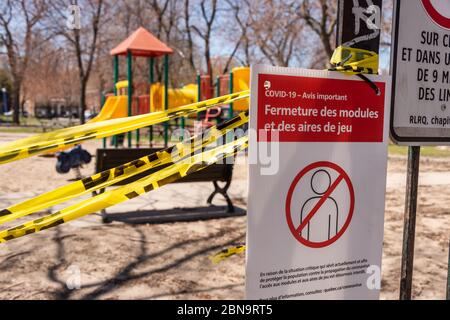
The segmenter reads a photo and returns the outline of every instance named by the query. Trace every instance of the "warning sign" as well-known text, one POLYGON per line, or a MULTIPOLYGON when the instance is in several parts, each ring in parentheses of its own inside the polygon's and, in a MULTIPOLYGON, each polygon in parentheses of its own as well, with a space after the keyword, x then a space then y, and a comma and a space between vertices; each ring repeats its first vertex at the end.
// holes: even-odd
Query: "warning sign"
POLYGON ((444 1, 436 0, 422 0, 423 6, 427 13, 433 21, 443 28, 450 29, 450 8, 449 4, 444 1))
POLYGON ((346 172, 336 164, 329 162, 316 162, 306 167, 296 176, 289 189, 286 200, 286 217, 288 225, 293 235, 300 243, 313 248, 319 248, 328 246, 335 242, 345 231, 349 225, 353 214, 355 197, 352 183, 346 172), (335 196, 339 194, 339 199, 335 196))
POLYGON ((395 10, 392 57, 393 93, 392 98, 391 135, 394 141, 402 145, 437 145, 450 144, 450 6, 448 1, 436 0, 397 0, 395 4, 395 10))
POLYGON ((383 235, 384 211, 386 181, 389 108, 385 105, 390 97, 386 79, 379 76, 369 77, 381 91, 379 97, 367 83, 356 78, 324 71, 258 66, 253 66, 252 73, 249 158, 251 162, 249 177, 246 282, 247 299, 377 299, 379 295, 379 281, 383 235))

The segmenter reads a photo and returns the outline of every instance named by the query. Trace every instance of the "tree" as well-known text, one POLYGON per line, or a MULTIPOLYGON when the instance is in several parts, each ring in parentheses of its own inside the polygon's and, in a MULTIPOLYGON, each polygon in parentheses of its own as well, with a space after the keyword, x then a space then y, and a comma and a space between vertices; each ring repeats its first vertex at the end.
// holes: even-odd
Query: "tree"
POLYGON ((188 47, 188 52, 189 56, 188 57, 190 66, 194 72, 198 72, 197 71, 194 59, 194 45, 191 31, 190 16, 190 2, 189 0, 185 0, 184 7, 184 15, 185 29, 187 37, 188 47))
POLYGON ((48 11, 47 19, 49 30, 56 36, 62 37, 72 49, 72 53, 75 58, 78 70, 79 92, 80 92, 79 103, 80 122, 85 124, 86 96, 86 91, 88 82, 91 75, 92 69, 98 48, 99 38, 105 20, 104 18, 106 7, 104 0, 73 0, 71 8, 67 6, 67 2, 62 0, 51 0, 51 10, 48 11))
POLYGON ((302 43, 302 37, 303 25, 301 19, 298 18, 299 2, 294 0, 265 0, 255 3, 249 0, 244 0, 249 8, 250 26, 250 34, 253 44, 257 46, 266 59, 273 65, 285 66, 289 66, 293 58, 295 51, 299 51, 302 43))
MULTIPOLYGON (((63 48, 56 47, 52 42, 47 41, 40 46, 35 48, 27 69, 27 75, 24 80, 22 87, 23 96, 23 100, 29 99, 34 101, 35 104, 47 104, 55 98, 62 99, 73 105, 78 101, 78 89, 72 84, 77 82, 77 67, 66 57, 71 54, 63 48), (37 81, 37 79, 45 79, 45 81, 37 81)), ((36 35, 38 41, 39 40, 38 35, 36 35)))
POLYGON ((249 16, 249 6, 239 0, 226 0, 233 14, 234 21, 236 22, 240 35, 230 56, 225 66, 223 73, 227 72, 230 64, 232 60, 235 56, 239 48, 242 47, 244 58, 241 62, 242 64, 247 66, 251 64, 251 57, 250 50, 251 44, 249 35, 249 31, 251 24, 249 16))
MULTIPOLYGON (((165 28, 165 19, 164 19, 168 12, 169 4, 172 0, 149 0, 148 3, 151 10, 152 15, 156 18, 156 28, 155 26, 156 33, 156 37, 162 41, 163 31, 166 30, 166 39, 167 37, 167 31, 165 28)), ((155 68, 158 81, 162 81, 163 71, 163 66, 161 62, 162 61, 158 61, 155 68)), ((153 25, 155 24, 152 20, 151 23, 153 25)))
POLYGON ((161 38, 163 28, 164 28, 163 20, 166 12, 169 6, 170 0, 165 0, 161 1, 155 0, 151 0, 149 3, 156 16, 157 20, 157 35, 156 33, 157 38, 161 38))
POLYGON ((210 76, 211 84, 213 80, 213 73, 211 57, 211 39, 213 28, 217 13, 217 0, 201 0, 200 3, 201 17, 204 23, 203 29, 201 29, 195 25, 190 26, 195 32, 204 42, 204 56, 207 72, 207 74, 210 76), (208 7, 207 3, 211 4, 208 7))
POLYGON ((20 123, 21 89, 34 45, 34 33, 39 22, 40 22, 47 7, 47 2, 43 0, 5 0, 0 6, 0 45, 5 48, 12 81, 12 90, 13 122, 18 125, 20 123))
POLYGON ((304 0, 301 6, 300 16, 313 31, 317 34, 321 41, 327 57, 330 59, 334 51, 333 47, 335 36, 335 29, 337 22, 337 1, 333 0, 317 0, 312 3, 308 0, 304 0))

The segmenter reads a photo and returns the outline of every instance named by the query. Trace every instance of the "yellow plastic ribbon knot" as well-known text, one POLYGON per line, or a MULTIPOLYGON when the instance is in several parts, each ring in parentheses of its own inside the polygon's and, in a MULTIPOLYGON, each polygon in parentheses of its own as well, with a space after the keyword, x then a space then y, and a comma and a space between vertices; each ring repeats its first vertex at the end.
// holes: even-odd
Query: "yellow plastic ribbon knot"
POLYGON ((336 48, 330 61, 333 66, 329 71, 338 71, 343 73, 352 75, 359 74, 378 74, 379 61, 378 54, 372 51, 367 50, 340 46, 336 48))

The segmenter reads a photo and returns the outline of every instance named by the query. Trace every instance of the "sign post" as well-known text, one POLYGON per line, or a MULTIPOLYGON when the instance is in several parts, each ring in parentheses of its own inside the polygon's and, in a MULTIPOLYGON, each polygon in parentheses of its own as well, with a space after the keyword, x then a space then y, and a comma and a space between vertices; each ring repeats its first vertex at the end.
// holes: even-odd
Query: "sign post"
POLYGON ((381 94, 377 95, 365 81, 333 72, 262 66, 252 66, 250 122, 250 159, 247 242, 246 295, 248 299, 375 299, 379 297, 385 202, 389 108, 385 107, 389 97, 389 87, 385 78, 378 76, 369 77, 379 87, 381 94))
POLYGON ((380 40, 380 33, 382 5, 382 0, 355 0, 351 1, 347 0, 339 0, 338 5, 338 13, 337 42, 338 46, 350 47, 367 50, 377 53, 379 53, 380 40))
POLYGON ((396 0, 394 4, 393 41, 391 62, 392 82, 392 90, 390 130, 392 140, 398 144, 409 146, 408 159, 408 169, 405 212, 400 291, 400 300, 411 299, 414 249, 415 229, 420 152, 420 145, 450 145, 450 50, 450 8, 446 1, 430 0, 396 0))
POLYGON ((413 268, 414 254, 415 234, 417 202, 418 179, 419 175, 420 153, 420 146, 410 146, 408 150, 408 161, 405 204, 403 234, 402 259, 401 268, 400 291, 400 300, 410 300, 412 292, 412 284, 413 268))
POLYGON ((450 241, 449 243, 448 260, 448 266, 447 281, 446 298, 448 300, 450 300, 450 241))

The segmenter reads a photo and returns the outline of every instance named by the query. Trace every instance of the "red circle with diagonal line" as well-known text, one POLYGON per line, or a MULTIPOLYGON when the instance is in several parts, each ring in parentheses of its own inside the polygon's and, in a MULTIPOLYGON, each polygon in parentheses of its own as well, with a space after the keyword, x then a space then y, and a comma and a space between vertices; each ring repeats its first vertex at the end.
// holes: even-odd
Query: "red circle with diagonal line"
POLYGON ((339 239, 346 231, 352 219, 355 201, 354 191, 352 183, 348 175, 341 167, 334 163, 322 161, 310 164, 298 173, 291 184, 286 199, 285 207, 287 223, 292 234, 299 242, 306 246, 313 248, 321 248, 329 246, 339 239), (343 225, 334 237, 322 242, 313 242, 302 237, 300 233, 304 227, 315 214, 313 211, 317 208, 314 208, 300 224, 300 226, 294 226, 291 211, 291 203, 293 194, 299 181, 309 172, 319 168, 329 168, 335 170, 338 174, 338 178, 332 183, 330 185, 327 192, 323 195, 316 206, 316 207, 320 208, 320 206, 332 193, 340 183, 345 182, 348 188, 350 199, 349 211, 346 219, 343 225))
POLYGON ((440 26, 446 29, 450 29, 450 17, 448 17, 441 12, 438 11, 438 10, 433 4, 431 0, 422 0, 422 4, 425 10, 431 19, 440 26))

